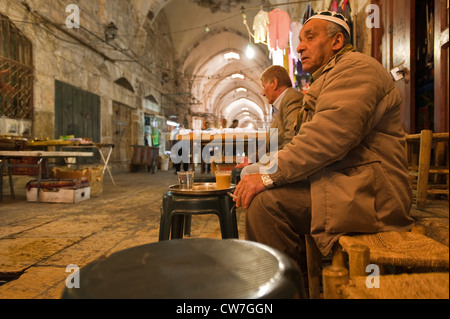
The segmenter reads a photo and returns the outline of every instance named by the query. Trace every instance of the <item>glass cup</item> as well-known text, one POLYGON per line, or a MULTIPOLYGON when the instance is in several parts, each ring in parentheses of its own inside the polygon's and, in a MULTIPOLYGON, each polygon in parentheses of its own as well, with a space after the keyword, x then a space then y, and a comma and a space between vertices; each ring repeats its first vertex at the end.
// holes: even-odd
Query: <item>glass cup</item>
POLYGON ((193 189, 194 179, 194 172, 192 171, 186 171, 182 172, 177 172, 179 185, 179 189, 186 190, 191 190, 193 189))
POLYGON ((230 188, 232 175, 231 171, 216 171, 215 173, 216 179, 216 183, 217 189, 226 189, 230 188))

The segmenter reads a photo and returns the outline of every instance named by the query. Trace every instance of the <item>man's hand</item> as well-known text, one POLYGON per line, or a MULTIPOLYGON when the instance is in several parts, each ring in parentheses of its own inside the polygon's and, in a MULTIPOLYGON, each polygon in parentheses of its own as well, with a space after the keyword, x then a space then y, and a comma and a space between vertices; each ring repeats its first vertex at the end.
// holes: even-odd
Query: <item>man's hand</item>
POLYGON ((247 175, 243 177, 243 178, 239 183, 234 193, 236 197, 236 207, 243 207, 246 209, 248 208, 254 196, 261 192, 265 190, 266 188, 263 183, 261 178, 261 174, 250 174, 252 175, 247 175))

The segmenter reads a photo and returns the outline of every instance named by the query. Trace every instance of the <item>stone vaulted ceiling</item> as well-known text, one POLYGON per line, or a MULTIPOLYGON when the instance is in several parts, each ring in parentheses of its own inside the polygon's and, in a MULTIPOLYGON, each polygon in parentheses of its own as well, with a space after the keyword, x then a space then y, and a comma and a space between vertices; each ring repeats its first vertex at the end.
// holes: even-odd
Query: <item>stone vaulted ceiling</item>
MULTIPOLYGON (((249 27, 252 31, 253 19, 262 8, 262 4, 266 4, 266 0, 134 0, 135 7, 140 11, 142 23, 150 22, 159 14, 165 15, 169 25, 170 35, 181 72, 188 80, 191 94, 198 103, 191 108, 192 114, 211 114, 217 119, 226 118, 229 124, 235 118, 240 119, 240 127, 246 127, 250 123, 255 127, 262 127, 269 114, 267 102, 261 94, 262 87, 260 81, 260 76, 264 69, 271 65, 269 52, 264 44, 252 44, 256 55, 251 59, 247 58, 246 51, 249 41, 249 34, 243 22, 243 6, 249 27), (225 60, 224 53, 234 52, 239 54, 240 59, 225 60), (234 74, 242 74, 244 79, 230 77, 234 74), (235 91, 241 88, 247 90, 243 92, 235 91)), ((278 1, 270 1, 274 4, 278 1)))

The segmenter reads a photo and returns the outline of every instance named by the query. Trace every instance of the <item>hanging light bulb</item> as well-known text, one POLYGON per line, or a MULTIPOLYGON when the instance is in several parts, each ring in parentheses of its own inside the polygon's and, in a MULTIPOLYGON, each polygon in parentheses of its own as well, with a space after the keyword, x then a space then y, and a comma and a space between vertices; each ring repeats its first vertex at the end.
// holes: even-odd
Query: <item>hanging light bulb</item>
POLYGON ((255 52, 253 48, 251 43, 249 43, 247 47, 246 54, 247 58, 252 59, 254 58, 255 54, 255 52))
POLYGON ((211 30, 210 29, 208 25, 206 25, 205 30, 207 33, 211 30))

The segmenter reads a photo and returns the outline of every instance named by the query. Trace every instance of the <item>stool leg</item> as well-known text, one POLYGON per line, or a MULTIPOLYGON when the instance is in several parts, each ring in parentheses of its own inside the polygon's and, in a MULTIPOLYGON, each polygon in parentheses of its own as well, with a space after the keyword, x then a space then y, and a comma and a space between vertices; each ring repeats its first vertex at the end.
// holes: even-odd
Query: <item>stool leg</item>
POLYGON ((182 239, 183 237, 184 219, 184 215, 182 215, 176 214, 172 216, 172 223, 171 239, 182 239))
POLYGON ((348 248, 349 262, 349 277, 352 278, 358 276, 366 276, 366 268, 370 263, 370 252, 368 246, 358 245, 353 245, 348 248))
POLYGON ((159 241, 168 240, 169 240, 171 223, 170 206, 171 196, 167 194, 166 193, 163 197, 162 202, 161 209, 160 207, 161 212, 160 229, 159 237, 159 241))
POLYGON ((191 227, 192 215, 187 215, 185 216, 184 231, 184 235, 189 236, 191 235, 191 227))
POLYGON ((0 202, 4 201, 3 200, 3 162, 0 158, 0 202))
POLYGON ((419 158, 419 168, 417 184, 417 193, 416 204, 419 209, 423 209, 425 206, 427 198, 427 193, 429 173, 431 154, 432 135, 432 131, 428 130, 423 130, 421 133, 420 145, 419 158))
POLYGON ((323 281, 324 299, 342 299, 346 296, 342 293, 342 288, 347 285, 349 280, 348 277, 348 269, 344 268, 331 265, 332 266, 326 267, 323 271, 323 281))
POLYGON ((235 207, 230 209, 230 202, 232 202, 231 198, 227 194, 219 198, 221 210, 219 213, 219 218, 221 223, 222 237, 225 238, 237 238, 237 223, 235 211, 235 207))
MULTIPOLYGON (((12 169, 11 165, 8 166, 8 171, 10 187, 11 199, 15 200, 14 188, 12 174, 12 169)), ((10 161, 8 159, 8 164, 10 164, 10 161)))
POLYGON ((305 235, 306 243, 307 266, 308 278, 308 282, 310 299, 320 299, 320 282, 322 263, 322 254, 318 248, 312 236, 310 235, 305 235))
POLYGON ((230 216, 231 214, 231 228, 233 235, 232 233, 233 238, 239 239, 239 235, 238 231, 236 213, 236 205, 232 205, 234 206, 231 209, 230 216))

